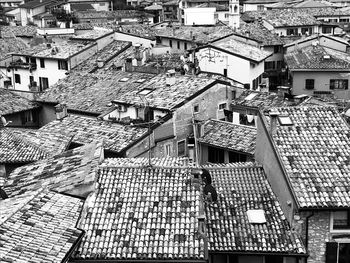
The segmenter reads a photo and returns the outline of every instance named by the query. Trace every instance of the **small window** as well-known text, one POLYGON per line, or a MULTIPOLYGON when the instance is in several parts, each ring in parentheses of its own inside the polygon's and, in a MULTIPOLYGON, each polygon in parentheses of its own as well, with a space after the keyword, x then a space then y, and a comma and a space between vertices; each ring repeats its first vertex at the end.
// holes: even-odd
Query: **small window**
POLYGON ((232 99, 231 97, 232 101, 234 99, 236 99, 236 92, 234 89, 231 94, 232 99))
POLYGON ((331 79, 330 82, 330 89, 342 89, 347 90, 348 88, 348 80, 346 79, 331 79))
POLYGON ((29 80, 30 86, 34 81, 34 77, 33 76, 29 76, 29 80))
POLYGON ((180 41, 177 41, 177 49, 180 49, 180 41))
POLYGON ((49 83, 48 78, 44 77, 39 77, 39 85, 40 91, 43 91, 49 88, 49 83))
POLYGON ((146 95, 153 91, 152 89, 148 89, 146 88, 138 92, 139 95, 146 95))
POLYGON ((312 90, 310 89, 314 89, 314 85, 315 81, 314 79, 306 79, 305 82, 305 89, 312 90))
POLYGON ((222 110, 226 109, 227 105, 227 103, 221 103, 218 105, 218 109, 221 110, 222 110))
POLYGON ((68 70, 68 65, 67 61, 63 60, 58 60, 58 69, 61 70, 68 70))
POLYGON ((41 68, 45 68, 45 61, 42 57, 40 60, 40 66, 41 68))
POLYGON ((15 83, 21 84, 21 78, 19 74, 15 74, 15 83))
POLYGON ((183 156, 185 156, 186 151, 185 150, 186 141, 184 140, 180 141, 177 142, 178 157, 183 156))
POLYGON ((249 223, 256 224, 261 224, 266 223, 266 220, 264 210, 258 209, 254 210, 249 210, 247 211, 247 215, 249 223))
POLYGON ((184 43, 184 49, 187 50, 187 43, 184 43))
POLYGON ((253 93, 249 94, 247 97, 246 96, 244 100, 251 100, 259 94, 257 93, 253 93))
POLYGON ((337 211, 332 213, 332 229, 335 230, 350 230, 350 210, 345 210, 343 211, 337 211))
POLYGON ((131 78, 125 78, 127 77, 119 79, 119 82, 126 82, 131 78))
POLYGON ((199 111, 199 105, 194 105, 193 109, 194 113, 198 113, 199 111))
POLYGON ((172 154, 172 144, 170 143, 168 143, 164 145, 164 152, 165 156, 171 156, 172 154))
POLYGON ((291 28, 287 29, 287 30, 286 34, 289 35, 294 35, 294 36, 298 35, 298 28, 291 28))
POLYGON ((328 34, 332 33, 332 28, 330 27, 323 27, 322 29, 322 33, 327 34, 328 34))
POLYGON ((274 46, 274 53, 279 53, 281 49, 280 46, 274 46))
POLYGON ((169 45, 172 49, 172 40, 169 40, 169 45))

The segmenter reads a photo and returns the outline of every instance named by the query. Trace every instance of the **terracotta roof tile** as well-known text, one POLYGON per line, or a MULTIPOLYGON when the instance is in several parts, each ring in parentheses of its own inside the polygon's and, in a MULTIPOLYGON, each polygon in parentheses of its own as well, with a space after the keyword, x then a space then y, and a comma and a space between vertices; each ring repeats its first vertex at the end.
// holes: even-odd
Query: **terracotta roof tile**
POLYGON ((16 53, 27 48, 28 47, 25 43, 24 41, 21 41, 16 38, 12 37, 7 37, 9 38, 1 38, 0 41, 0 60, 2 60, 6 58, 11 56, 11 53, 16 53))
POLYGON ((1 89, 0 87, 0 102, 1 100, 0 107, 0 115, 5 115, 33 109, 37 108, 39 106, 35 103, 31 102, 31 101, 12 92, 6 89, 1 89))
POLYGON ((237 33, 242 35, 253 39, 257 41, 262 42, 262 45, 266 46, 277 45, 282 45, 283 43, 281 38, 269 30, 258 22, 248 23, 241 22, 240 27, 237 33))
POLYGON ((61 121, 56 120, 49 123, 40 129, 41 132, 56 133, 63 131, 71 136, 74 136, 72 142, 80 144, 87 144, 96 141, 103 141, 105 149, 110 151, 119 152, 138 139, 147 133, 148 129, 140 127, 130 126, 110 122, 88 117, 74 115, 70 115, 61 121))
MULTIPOLYGON (((52 192, 40 191, 30 198, 25 197, 26 203, 22 205, 16 205, 18 211, 14 211, 9 218, 0 224, 0 262, 61 262, 82 235, 82 231, 75 227, 84 203, 79 199, 52 192)), ((13 203, 17 203, 19 199, 24 198, 21 196, 0 201, 1 208, 9 206, 13 203)))
POLYGON ((240 152, 247 153, 253 155, 255 151, 257 131, 255 127, 253 127, 242 125, 237 125, 232 123, 216 120, 208 120, 204 125, 204 131, 202 135, 198 140, 199 142, 226 149, 240 152))
POLYGON ((259 109, 259 108, 263 109, 273 107, 288 106, 290 103, 286 101, 277 94, 275 93, 262 92, 247 90, 246 90, 242 92, 242 93, 239 97, 234 100, 233 99, 232 105, 255 108, 259 109))
POLYGON ((108 73, 95 73, 79 72, 71 73, 68 77, 61 80, 55 85, 44 92, 42 96, 38 99, 39 101, 61 103, 66 103, 69 109, 100 114, 108 112, 112 109, 111 101, 119 98, 124 93, 131 93, 140 83, 136 80, 143 79, 149 79, 155 75, 143 73, 130 73, 122 71, 115 71, 108 73), (118 81, 124 78, 128 78, 129 80, 125 82, 118 81))
POLYGON ((346 53, 335 50, 318 45, 319 46, 315 46, 303 47, 302 49, 289 53, 285 54, 285 60, 288 66, 291 70, 302 69, 335 69, 348 70, 350 66, 350 55, 346 53))
MULTIPOLYGON (((106 158, 102 164, 100 165, 102 166, 117 167, 124 167, 145 166, 149 165, 149 158, 143 157, 144 158, 139 157, 141 158, 106 158)), ((193 166, 194 164, 186 157, 164 157, 162 158, 151 158, 151 164, 156 166, 169 167, 184 167, 193 166)))
POLYGON ((209 85, 214 83, 215 79, 213 79, 191 75, 175 75, 175 84, 168 86, 166 84, 166 78, 165 74, 159 74, 143 84, 139 86, 135 89, 127 93, 121 94, 118 99, 114 100, 117 102, 125 103, 133 105, 144 105, 144 103, 140 97, 139 92, 145 89, 151 90, 152 91, 144 96, 144 100, 148 102, 150 107, 161 109, 169 110, 174 108, 179 104, 183 102, 191 96, 202 90, 209 85))
POLYGON ((291 229, 285 216, 267 180, 262 167, 246 167, 244 168, 209 168, 208 170, 212 177, 212 183, 218 193, 218 202, 205 202, 209 242, 209 251, 231 252, 231 251, 283 253, 287 253, 306 254, 305 249, 301 240, 291 229), (260 224, 253 224, 248 221, 247 210, 261 209, 265 213, 266 223, 260 224))
POLYGON ((104 167, 99 170, 97 182, 98 188, 95 196, 91 196, 86 203, 90 203, 86 210, 80 225, 87 232, 75 254, 75 258, 84 259, 167 259, 204 259, 204 241, 198 234, 198 215, 200 207, 200 191, 191 183, 187 183, 188 169, 155 167, 150 169, 141 167, 135 168, 112 168, 104 167))
POLYGON ((1 29, 1 37, 4 38, 12 38, 16 36, 17 37, 32 37, 37 34, 37 27, 33 26, 2 26, 1 29))
POLYGON ((288 177, 291 183, 299 204, 301 208, 340 207, 350 207, 350 128, 334 107, 308 107, 303 107, 277 108, 281 115, 289 116, 293 123, 291 126, 284 126, 278 125, 276 133, 273 137, 275 143, 288 177))
POLYGON ((95 143, 70 150, 50 158, 17 168, 10 174, 4 185, 4 189, 8 196, 15 196, 30 191, 36 190, 43 187, 60 192, 74 194, 76 190, 78 195, 84 195, 92 190, 90 186, 94 183, 97 165, 101 162, 103 148, 101 143, 95 143))

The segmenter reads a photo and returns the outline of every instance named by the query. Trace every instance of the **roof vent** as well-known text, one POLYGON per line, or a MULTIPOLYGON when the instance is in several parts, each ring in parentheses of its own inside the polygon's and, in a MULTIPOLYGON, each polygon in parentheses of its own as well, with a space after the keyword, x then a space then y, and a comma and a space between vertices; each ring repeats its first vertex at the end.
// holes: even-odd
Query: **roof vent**
POLYGON ((260 209, 255 209, 257 210, 248 210, 247 213, 249 223, 254 224, 262 224, 266 223, 266 220, 264 210, 260 209))
POLYGON ((175 70, 168 70, 166 74, 166 85, 169 86, 170 86, 175 84, 175 70))

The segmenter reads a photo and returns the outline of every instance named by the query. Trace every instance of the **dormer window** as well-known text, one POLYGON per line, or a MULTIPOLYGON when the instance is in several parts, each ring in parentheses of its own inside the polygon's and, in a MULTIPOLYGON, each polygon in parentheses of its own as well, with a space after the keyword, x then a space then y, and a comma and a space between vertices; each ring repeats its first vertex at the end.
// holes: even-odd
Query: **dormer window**
POLYGON ((122 78, 118 81, 121 82, 126 82, 131 78, 122 78))
POLYGON ((264 210, 260 209, 256 209, 252 210, 249 210, 247 211, 247 215, 249 223, 254 224, 262 224, 266 223, 266 219, 265 215, 264 210))

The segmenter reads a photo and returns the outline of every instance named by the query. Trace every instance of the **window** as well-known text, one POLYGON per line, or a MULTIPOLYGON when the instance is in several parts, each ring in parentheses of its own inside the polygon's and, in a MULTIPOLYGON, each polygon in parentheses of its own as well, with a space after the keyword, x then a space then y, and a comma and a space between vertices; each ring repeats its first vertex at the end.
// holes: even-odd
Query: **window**
POLYGON ((348 88, 348 80, 346 79, 331 79, 330 82, 330 89, 343 89, 347 90, 348 88))
POLYGON ((312 28, 311 27, 307 27, 305 28, 301 28, 301 31, 302 35, 308 34, 309 35, 313 34, 312 33, 312 28))
POLYGON ((231 93, 231 98, 232 100, 236 98, 236 92, 234 89, 231 93))
POLYGON ((49 88, 49 85, 48 78, 44 77, 39 77, 39 85, 40 91, 43 91, 49 88))
POLYGON ((224 155, 224 150, 222 149, 209 146, 208 147, 208 162, 213 163, 224 163, 225 160, 224 155))
POLYGON ((184 49, 187 50, 187 43, 184 43, 184 49))
POLYGON ((275 61, 265 61, 265 65, 263 66, 265 66, 265 70, 273 70, 275 67, 275 61))
POLYGON ((168 143, 164 145, 164 152, 165 156, 171 156, 172 152, 172 144, 170 143, 168 143))
POLYGON ((139 95, 146 95, 153 91, 152 89, 148 89, 146 88, 138 92, 139 95))
POLYGON ((274 53, 278 53, 281 52, 281 46, 274 46, 274 53))
POLYGON ((126 82, 131 78, 122 78, 118 80, 120 81, 118 82, 126 82))
POLYGON ((350 254, 350 243, 326 242, 326 263, 347 263, 349 262, 350 254))
POLYGON ((305 82, 305 89, 311 90, 309 89, 314 89, 314 84, 315 80, 313 79, 306 79, 305 82))
POLYGON ((177 49, 180 49, 180 41, 177 41, 177 49))
POLYGON ((194 113, 198 113, 199 111, 199 105, 197 104, 198 105, 194 105, 193 109, 194 113))
POLYGON ((185 156, 185 144, 186 144, 185 140, 181 140, 183 141, 178 141, 177 143, 178 157, 183 156, 185 156))
POLYGON ((291 28, 287 29, 287 33, 286 31, 287 35, 298 35, 298 28, 291 28))
POLYGON ((227 68, 224 68, 224 72, 223 73, 226 78, 227 76, 227 68))
POLYGON ((222 110, 226 109, 227 103, 221 103, 218 105, 218 109, 220 110, 222 110))
POLYGON ((328 34, 332 33, 332 28, 330 27, 323 27, 322 29, 322 33, 327 34, 328 34))
POLYGON ((349 22, 349 19, 340 19, 340 22, 349 22))
POLYGON ((40 60, 40 66, 41 68, 45 68, 45 61, 42 57, 40 60))
POLYGON ((68 69, 68 65, 67 61, 63 60, 58 60, 58 69, 62 70, 66 70, 68 69))
POLYGON ((331 218, 331 230, 335 230, 339 232, 341 232, 341 230, 350 230, 350 210, 345 210, 343 211, 337 211, 332 213, 331 218))
POLYGON ((34 77, 33 76, 29 76, 29 82, 31 86, 34 81, 34 77))
POLYGON ((19 74, 15 74, 15 83, 21 84, 21 78, 19 74))
POLYGON ((229 19, 227 18, 229 18, 229 13, 225 13, 225 18, 229 19))
POLYGON ((22 125, 24 125, 28 123, 31 123, 36 122, 35 115, 32 111, 25 111, 27 112, 22 112, 20 116, 21 118, 22 125))
POLYGON ((264 9, 264 5, 257 5, 257 10, 259 11, 263 11, 264 9))
POLYGON ((282 69, 283 65, 283 61, 277 61, 277 69, 282 69))
POLYGON ((247 210, 247 212, 248 222, 252 224, 261 224, 266 223, 266 220, 264 210, 260 209, 250 209, 252 210, 247 210))
POLYGON ((293 122, 289 116, 279 116, 278 119, 281 126, 288 126, 293 125, 293 122))
POLYGON ((169 45, 172 49, 172 40, 169 40, 169 45))

